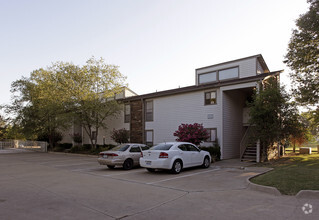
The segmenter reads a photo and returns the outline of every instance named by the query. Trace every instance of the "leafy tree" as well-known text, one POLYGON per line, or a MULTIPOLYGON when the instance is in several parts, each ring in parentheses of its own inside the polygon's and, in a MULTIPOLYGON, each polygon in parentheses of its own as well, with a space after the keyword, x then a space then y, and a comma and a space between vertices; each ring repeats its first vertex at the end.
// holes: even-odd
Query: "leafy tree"
POLYGON ((178 130, 174 132, 174 136, 175 136, 178 138, 175 140, 183 142, 188 142, 198 145, 209 138, 209 135, 206 129, 204 129, 202 124, 195 123, 193 124, 181 124, 178 128, 178 130))
POLYGON ((288 94, 285 92, 284 88, 279 85, 276 78, 273 77, 268 79, 263 82, 264 83, 262 89, 255 93, 253 97, 253 102, 248 104, 250 108, 250 124, 255 125, 255 139, 260 140, 261 144, 262 160, 267 160, 268 156, 268 150, 275 142, 279 143, 282 141, 288 141, 290 136, 302 131, 300 128, 301 127, 300 123, 298 119, 298 112, 297 107, 294 103, 290 103, 288 94))
POLYGON ((11 105, 6 106, 7 113, 15 113, 14 122, 22 127, 27 137, 35 137, 43 133, 49 134, 50 142, 50 146, 54 145, 54 137, 57 132, 66 128, 76 120, 83 126, 85 131, 90 138, 92 148, 96 147, 96 139, 92 135, 94 130, 97 136, 100 128, 107 128, 105 120, 107 117, 116 116, 120 109, 120 105, 114 98, 117 93, 121 92, 124 85, 125 77, 121 75, 117 66, 104 64, 106 63, 102 58, 97 60, 93 57, 87 61, 84 66, 77 66, 71 63, 57 62, 46 69, 41 68, 32 72, 29 78, 23 78, 12 83, 12 91, 15 95, 11 105))
POLYGON ((293 92, 297 101, 302 105, 307 105, 317 107, 313 114, 316 119, 316 123, 319 124, 319 109, 318 105, 319 101, 319 27, 319 0, 307 0, 310 4, 309 11, 299 17, 296 21, 297 28, 293 30, 292 36, 288 46, 288 51, 285 56, 286 60, 284 62, 290 67, 292 71, 290 75, 294 85, 293 92))
POLYGON ((38 135, 37 140, 40 141, 45 141, 51 143, 52 141, 52 147, 57 145, 57 143, 61 141, 63 138, 62 133, 60 132, 54 131, 56 132, 46 133, 42 133, 38 135))
POLYGON ((73 113, 73 118, 81 123, 90 140, 92 148, 96 148, 97 138, 100 128, 107 128, 106 120, 105 119, 109 117, 116 117, 122 108, 121 104, 114 98, 117 94, 123 91, 125 78, 119 71, 117 66, 111 65, 107 65, 103 59, 96 60, 95 58, 90 58, 83 67, 79 67, 69 64, 60 64, 56 67, 60 70, 57 73, 57 79, 59 83, 57 88, 64 93, 64 102, 68 110, 73 113), (94 131, 96 135, 92 135, 94 131))
POLYGON ((6 139, 7 127, 6 123, 2 116, 0 114, 0 140, 5 139, 6 139))
POLYGON ((30 78, 23 78, 12 83, 11 92, 14 94, 12 104, 5 106, 5 111, 10 114, 15 114, 11 122, 14 126, 13 127, 19 128, 27 139, 37 139, 37 136, 41 135, 44 133, 48 134, 50 146, 54 148, 55 138, 55 134, 58 129, 67 127, 69 121, 65 111, 64 106, 60 99, 64 95, 60 92, 55 90, 55 87, 53 83, 49 84, 48 79, 52 75, 52 71, 50 70, 39 69, 32 72, 30 78))
POLYGON ((118 129, 120 130, 113 129, 112 134, 111 132, 111 137, 115 142, 120 144, 124 143, 128 143, 129 139, 129 131, 124 128, 122 129, 118 129))

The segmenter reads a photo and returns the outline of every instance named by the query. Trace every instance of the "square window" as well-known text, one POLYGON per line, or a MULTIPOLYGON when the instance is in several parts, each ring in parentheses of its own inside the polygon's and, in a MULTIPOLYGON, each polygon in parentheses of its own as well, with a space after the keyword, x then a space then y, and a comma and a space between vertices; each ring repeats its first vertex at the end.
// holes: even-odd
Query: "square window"
POLYGON ((217 104, 217 96, 216 91, 212 91, 210 92, 205 92, 205 105, 210 105, 217 104))

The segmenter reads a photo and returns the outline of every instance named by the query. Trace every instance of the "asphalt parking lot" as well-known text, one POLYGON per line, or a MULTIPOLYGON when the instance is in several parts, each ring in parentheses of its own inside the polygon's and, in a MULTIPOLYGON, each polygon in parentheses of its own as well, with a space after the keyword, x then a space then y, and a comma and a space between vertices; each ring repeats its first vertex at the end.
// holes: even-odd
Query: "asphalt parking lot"
POLYGON ((184 170, 181 174, 175 175, 162 171, 151 174, 142 168, 136 168, 128 171, 120 169, 111 170, 98 164, 95 157, 48 153, 0 153, 0 219, 193 219, 197 218, 206 219, 319 219, 319 199, 298 199, 293 196, 277 196, 249 189, 246 179, 262 172, 264 168, 248 167, 242 168, 243 163, 235 163, 219 162, 212 164, 210 168, 206 169, 197 168, 184 170), (306 204, 311 204, 312 208, 311 213, 307 214, 301 208, 306 204))

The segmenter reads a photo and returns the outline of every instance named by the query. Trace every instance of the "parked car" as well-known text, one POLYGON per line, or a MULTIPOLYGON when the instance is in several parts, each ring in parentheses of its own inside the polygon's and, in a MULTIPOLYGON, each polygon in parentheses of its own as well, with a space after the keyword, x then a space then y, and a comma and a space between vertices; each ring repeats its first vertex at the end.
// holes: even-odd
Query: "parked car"
POLYGON ((195 145, 191 143, 185 142, 169 142, 159 144, 153 147, 148 150, 142 152, 142 156, 140 159, 140 166, 145 167, 148 171, 153 172, 157 169, 164 169, 171 170, 171 172, 176 174, 180 173, 183 168, 193 167, 197 166, 201 166, 205 168, 209 168, 211 161, 211 157, 209 152, 200 149, 195 145))
POLYGON ((125 143, 127 144, 122 144, 108 151, 104 151, 99 153, 98 163, 101 165, 107 165, 107 167, 111 169, 115 168, 115 166, 123 166, 123 168, 127 170, 131 169, 135 166, 139 166, 139 159, 141 156, 141 151, 149 149, 149 147, 143 144, 131 143, 125 143))

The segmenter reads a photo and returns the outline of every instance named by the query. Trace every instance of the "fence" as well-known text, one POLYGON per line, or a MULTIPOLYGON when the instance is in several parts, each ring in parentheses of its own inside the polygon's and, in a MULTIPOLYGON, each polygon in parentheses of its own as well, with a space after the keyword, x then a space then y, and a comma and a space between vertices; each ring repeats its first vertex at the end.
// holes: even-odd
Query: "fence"
POLYGON ((8 140, 4 141, 0 141, 0 149, 10 148, 21 149, 25 149, 35 151, 43 152, 47 152, 47 142, 33 141, 11 140, 8 140))

